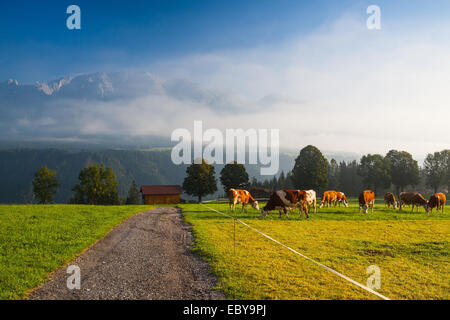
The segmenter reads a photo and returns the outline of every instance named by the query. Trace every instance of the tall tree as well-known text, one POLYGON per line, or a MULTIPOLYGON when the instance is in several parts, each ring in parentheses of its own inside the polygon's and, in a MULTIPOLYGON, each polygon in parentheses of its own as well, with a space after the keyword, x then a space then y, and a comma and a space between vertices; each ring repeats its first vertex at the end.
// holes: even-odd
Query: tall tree
POLYGON ((35 174, 32 183, 34 196, 38 199, 38 204, 45 204, 53 202, 53 198, 56 193, 59 186, 57 175, 56 171, 51 170, 45 166, 42 166, 35 174))
POLYGON ((381 155, 377 154, 372 155, 368 154, 367 156, 363 156, 360 161, 360 164, 358 168, 358 174, 362 177, 365 187, 369 188, 373 188, 375 193, 381 188, 388 188, 390 184, 391 179, 389 175, 389 161, 381 155))
POLYGON ((311 145, 309 145, 302 149, 298 157, 296 158, 294 167, 292 171, 292 180, 294 188, 301 189, 310 189, 319 190, 327 187, 328 183, 328 161, 322 154, 319 149, 311 145))
POLYGON ((284 172, 285 171, 282 171, 278 179, 277 184, 277 189, 287 189, 286 186, 286 178, 284 172))
POLYGON ((328 167, 328 179, 329 183, 328 184, 328 188, 331 189, 335 190, 339 189, 339 166, 336 161, 335 159, 331 159, 330 163, 328 167))
POLYGON ((443 174, 443 183, 446 188, 447 188, 447 192, 450 192, 450 149, 446 149, 446 150, 441 151, 442 158, 443 174))
POLYGON ((339 174, 339 182, 340 190, 347 195, 358 196, 362 188, 363 188, 361 178, 358 174, 358 164, 355 160, 347 164, 344 160, 340 163, 339 174))
POLYGON ((413 186, 419 184, 419 167, 417 161, 413 159, 411 154, 405 151, 390 150, 385 157, 389 160, 389 174, 391 178, 391 182, 395 185, 397 194, 404 190, 405 187, 409 185, 413 186))
POLYGON ((213 193, 217 191, 217 183, 215 177, 215 171, 214 166, 209 164, 202 158, 202 163, 198 164, 192 163, 186 170, 187 175, 184 180, 183 185, 183 190, 189 195, 198 197, 198 201, 201 202, 203 196, 213 193))
POLYGON ((292 189, 294 188, 293 179, 293 175, 292 171, 289 171, 286 176, 286 180, 284 181, 286 181, 284 187, 286 189, 292 189))
POLYGON ((226 164, 224 168, 221 171, 220 180, 224 188, 225 194, 230 188, 241 189, 247 187, 249 183, 249 177, 243 164, 240 164, 235 161, 231 162, 233 163, 226 164))
POLYGON ((260 184, 257 179, 256 177, 253 177, 251 182, 251 186, 254 187, 259 187, 260 185, 260 184))
POLYGON ((426 180, 426 184, 432 188, 436 194, 440 185, 444 182, 445 170, 445 153, 436 152, 433 154, 428 154, 424 162, 424 169, 426 180))
POLYGON ((136 205, 140 204, 140 197, 139 190, 138 188, 135 180, 133 180, 133 181, 128 192, 128 195, 125 203, 128 205, 136 205))
POLYGON ((69 203, 97 205, 116 205, 120 203, 118 192, 118 183, 112 168, 109 167, 105 168, 104 164, 99 165, 95 164, 81 170, 79 174, 79 182, 73 189, 74 194, 69 203))

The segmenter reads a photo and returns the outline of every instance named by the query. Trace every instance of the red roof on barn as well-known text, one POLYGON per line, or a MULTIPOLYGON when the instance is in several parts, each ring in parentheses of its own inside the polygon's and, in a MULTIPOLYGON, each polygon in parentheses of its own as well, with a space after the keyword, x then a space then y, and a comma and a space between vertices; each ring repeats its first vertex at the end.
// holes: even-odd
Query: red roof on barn
POLYGON ((178 185, 153 185, 151 186, 141 186, 141 193, 144 195, 168 195, 181 194, 182 192, 182 187, 178 185))

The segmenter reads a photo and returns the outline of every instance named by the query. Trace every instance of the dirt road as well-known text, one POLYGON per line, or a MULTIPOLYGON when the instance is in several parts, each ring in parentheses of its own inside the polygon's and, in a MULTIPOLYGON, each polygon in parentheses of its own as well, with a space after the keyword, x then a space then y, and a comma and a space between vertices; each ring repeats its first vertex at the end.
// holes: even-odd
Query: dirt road
POLYGON ((60 300, 77 299, 87 300, 98 299, 224 299, 223 293, 213 290, 216 280, 210 273, 208 264, 190 251, 190 246, 193 240, 189 226, 183 224, 180 209, 169 207, 161 207, 137 214, 124 222, 69 264, 53 273, 50 280, 31 292, 27 299, 56 299, 60 300), (77 265, 80 269, 81 277, 81 288, 69 290, 67 286, 67 278, 71 275, 66 272, 69 265, 77 265))

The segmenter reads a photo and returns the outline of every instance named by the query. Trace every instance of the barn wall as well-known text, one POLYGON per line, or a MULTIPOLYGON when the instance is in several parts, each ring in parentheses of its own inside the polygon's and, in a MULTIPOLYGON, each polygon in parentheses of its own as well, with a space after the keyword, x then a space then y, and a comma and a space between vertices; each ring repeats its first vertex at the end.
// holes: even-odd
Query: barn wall
POLYGON ((144 198, 144 203, 147 204, 176 204, 180 203, 180 196, 179 194, 177 195, 145 195, 144 198))

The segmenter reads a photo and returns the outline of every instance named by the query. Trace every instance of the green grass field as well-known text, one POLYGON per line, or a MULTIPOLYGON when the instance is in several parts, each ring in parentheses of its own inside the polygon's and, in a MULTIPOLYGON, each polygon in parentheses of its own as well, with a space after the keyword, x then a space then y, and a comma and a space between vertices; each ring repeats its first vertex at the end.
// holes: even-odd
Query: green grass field
POLYGON ((39 285, 47 276, 51 272, 70 261, 109 232, 112 228, 136 213, 149 209, 149 206, 87 206, 65 205, 0 205, 0 299, 19 299, 24 297, 27 291, 39 285))
MULTIPOLYGON (((260 213, 250 207, 246 214, 237 209, 233 215, 257 229, 315 260, 365 285, 369 276, 366 272, 368 265, 378 265, 381 271, 381 289, 376 291, 392 299, 450 299, 450 244, 450 207, 444 215, 434 213, 428 216, 423 208, 412 214, 409 206, 402 212, 385 209, 383 204, 376 205, 374 213, 358 213, 358 206, 354 198, 348 208, 322 208, 308 219, 300 218, 298 212, 290 214, 289 220, 273 211, 263 220, 259 218, 260 213)), ((179 205, 183 210, 186 222, 192 224, 196 239, 196 251, 211 263, 213 272, 219 277, 218 288, 224 291, 228 299, 380 299, 369 293, 256 233, 241 224, 236 222, 236 246, 233 245, 233 220, 212 211, 201 205, 179 205)), ((209 207, 229 214, 228 204, 223 203, 207 203, 209 207)))
MULTIPOLYGON (((250 225, 313 259, 334 269, 365 285, 368 277, 366 270, 369 265, 378 265, 381 270, 381 288, 379 292, 392 299, 450 299, 449 260, 450 213, 426 215, 423 209, 412 214, 409 207, 403 212, 384 209, 384 205, 376 205, 374 214, 360 214, 354 198, 349 208, 322 208, 308 220, 299 217, 298 211, 290 214, 289 220, 272 211, 265 219, 259 219, 259 212, 250 208, 243 214, 238 208, 234 215, 250 225)), ((198 204, 181 205, 186 222, 192 224, 196 239, 195 250, 210 262, 214 273, 219 277, 218 288, 224 291, 228 299, 379 299, 373 295, 269 240, 236 222, 236 247, 233 240, 234 221, 198 204)), ((56 205, 41 206, 9 205, 0 205, 0 299, 22 299, 28 291, 43 282, 50 272, 70 261, 109 232, 115 226, 135 213, 147 210, 149 206, 119 206, 115 207, 56 205)), ((211 208, 230 214, 227 203, 207 203, 211 208)))

